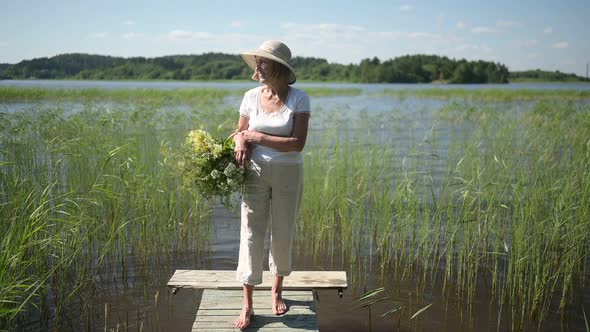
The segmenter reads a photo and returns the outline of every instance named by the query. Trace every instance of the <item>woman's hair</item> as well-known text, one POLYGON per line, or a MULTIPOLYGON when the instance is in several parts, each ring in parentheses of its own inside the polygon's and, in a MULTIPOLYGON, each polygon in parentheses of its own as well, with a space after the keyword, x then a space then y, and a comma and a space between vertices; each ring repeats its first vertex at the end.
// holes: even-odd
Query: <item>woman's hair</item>
MULTIPOLYGON (((272 66, 272 70, 270 75, 269 76, 270 79, 275 80, 288 81, 290 76, 290 69, 282 64, 277 62, 270 59, 267 59, 272 66)), ((256 81, 260 81, 259 80, 258 74, 255 69, 254 72, 251 78, 256 81)))

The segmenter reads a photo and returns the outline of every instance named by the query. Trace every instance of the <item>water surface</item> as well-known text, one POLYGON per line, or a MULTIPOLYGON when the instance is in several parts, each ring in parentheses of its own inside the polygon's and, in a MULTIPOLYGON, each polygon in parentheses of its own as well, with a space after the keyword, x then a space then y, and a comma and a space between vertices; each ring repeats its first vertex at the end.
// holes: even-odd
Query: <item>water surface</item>
MULTIPOLYGON (((496 312, 490 312, 497 306, 488 289, 482 287, 478 289, 472 315, 469 319, 462 304, 445 296, 440 288, 416 289, 413 282, 400 283, 392 276, 396 271, 388 270, 389 275, 380 275, 381 269, 370 248, 358 254, 363 258, 353 264, 336 252, 327 252, 320 257, 313 257, 298 241, 294 258, 294 269, 299 270, 346 270, 352 285, 340 299, 335 291, 318 291, 318 312, 321 331, 397 331, 399 315, 380 316, 400 303, 415 303, 414 307, 406 309, 403 319, 420 309, 417 299, 422 298, 441 304, 428 310, 410 328, 415 331, 428 330, 456 331, 463 330, 486 331, 509 330, 509 326, 496 326, 496 312), (390 288, 390 299, 367 307, 355 307, 357 298, 364 292, 384 285, 390 288)), ((174 296, 164 284, 176 269, 236 269, 239 244, 239 213, 217 205, 213 209, 210 238, 205 252, 175 252, 157 271, 149 270, 145 262, 137 261, 130 255, 125 276, 114 272, 108 280, 96 277, 95 305, 89 309, 91 316, 87 322, 78 319, 80 309, 74 300, 67 315, 72 318, 66 329, 74 331, 84 324, 91 330, 104 330, 106 325, 111 330, 124 323, 132 330, 163 331, 189 331, 195 318, 200 292, 193 290, 182 290, 174 296)), ((321 143, 325 131, 334 120, 344 123, 347 132, 341 135, 370 137, 376 143, 392 144, 396 146, 396 162, 400 164, 404 158, 411 158, 416 147, 427 145, 434 139, 437 143, 428 164, 436 182, 436 175, 445 172, 444 154, 453 135, 467 128, 456 128, 451 125, 437 123, 435 113, 450 103, 443 100, 415 98, 395 98, 372 94, 385 90, 408 89, 516 89, 555 90, 559 89, 590 90, 590 84, 533 84, 477 85, 448 85, 297 83, 295 87, 359 88, 363 91, 360 96, 317 97, 312 99, 312 118, 308 143, 310 147, 321 143), (377 123, 373 126, 364 128, 358 118, 368 118, 377 123)), ((0 81, 0 86, 31 87, 69 89, 163 89, 212 88, 240 90, 256 86, 255 82, 139 82, 23 80, 19 81, 0 81)), ((62 108, 68 112, 77 112, 87 106, 82 103, 44 101, 29 103, 0 103, 0 111, 12 112, 30 109, 62 108)), ((52 330, 55 325, 51 318, 31 313, 20 322, 18 330, 29 331, 52 330)), ((490 102, 489 107, 497 112, 526 112, 535 102, 490 102)), ((556 314, 538 328, 542 331, 562 330, 560 317, 556 314)), ((236 108, 236 117, 240 96, 228 96, 218 108, 236 108)), ((587 313, 590 313, 590 287, 585 282, 582 302, 587 313)), ((108 104, 96 104, 98 108, 127 108, 132 112, 136 105, 108 104)), ((582 320, 578 318, 570 330, 583 330, 582 320)), ((192 105, 169 106, 189 112, 192 105)))

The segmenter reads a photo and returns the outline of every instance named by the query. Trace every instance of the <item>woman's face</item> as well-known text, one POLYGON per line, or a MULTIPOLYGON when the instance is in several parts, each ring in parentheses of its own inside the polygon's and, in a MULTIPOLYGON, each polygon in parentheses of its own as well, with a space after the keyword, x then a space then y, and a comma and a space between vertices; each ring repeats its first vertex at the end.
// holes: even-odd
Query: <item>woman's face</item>
POLYGON ((262 83, 272 77, 273 65, 271 60, 264 58, 260 57, 256 57, 256 71, 258 75, 259 81, 262 83))

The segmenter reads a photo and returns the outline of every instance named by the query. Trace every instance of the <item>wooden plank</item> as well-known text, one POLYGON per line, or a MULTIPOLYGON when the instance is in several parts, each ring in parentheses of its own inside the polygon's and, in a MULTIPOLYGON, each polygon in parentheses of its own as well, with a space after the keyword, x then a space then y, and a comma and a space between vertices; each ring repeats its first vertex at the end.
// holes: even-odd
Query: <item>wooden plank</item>
MULTIPOLYGON (((208 307, 206 309, 198 310, 199 316, 231 316, 235 318, 240 312, 242 308, 235 308, 227 309, 221 305, 216 306, 208 307)), ((257 315, 273 315, 272 309, 266 301, 264 303, 254 304, 254 310, 257 315)), ((300 314, 313 314, 316 313, 310 310, 309 306, 299 305, 295 305, 291 304, 289 307, 289 311, 293 313, 300 314)))
MULTIPOLYGON (((244 293, 229 291, 225 292, 221 291, 216 293, 217 298, 218 297, 242 297, 244 293)), ((296 297, 300 296, 305 297, 309 296, 309 290, 289 290, 289 293, 290 297, 296 297)), ((256 291, 261 289, 257 287, 256 287, 255 286, 255 290, 253 293, 253 298, 260 297, 265 297, 267 296, 265 292, 260 292, 256 291)))
MULTIPOLYGON (((290 309, 284 316, 277 316, 272 313, 271 305, 272 301, 271 292, 267 290, 255 290, 253 296, 254 315, 250 325, 245 331, 260 331, 264 332, 279 331, 318 331, 317 320, 312 292, 301 292, 283 291, 283 297, 290 309)), ((243 292, 239 290, 204 290, 195 321, 192 328, 193 332, 212 331, 240 331, 233 325, 241 310, 243 292)))
MULTIPOLYGON (((239 298, 239 302, 236 302, 235 306, 231 307, 231 302, 224 302, 218 301, 211 303, 206 303, 208 302, 203 303, 207 309, 216 310, 240 310, 242 307, 241 298, 239 298)), ((254 310, 261 310, 266 308, 270 308, 268 300, 265 297, 260 300, 254 299, 254 305, 253 303, 254 310)), ((290 300, 289 307, 296 309, 300 308, 304 308, 308 307, 307 301, 297 300, 290 300)))
MULTIPOLYGON (((227 270, 176 270, 174 274, 168 282, 168 286, 178 288, 222 289, 242 289, 242 283, 236 280, 236 275, 235 271, 227 270)), ((293 271, 290 276, 284 278, 283 287, 284 290, 308 290, 322 288, 347 288, 346 271, 293 271)), ((263 283, 256 286, 256 289, 271 289, 274 277, 269 271, 263 271, 263 283)))

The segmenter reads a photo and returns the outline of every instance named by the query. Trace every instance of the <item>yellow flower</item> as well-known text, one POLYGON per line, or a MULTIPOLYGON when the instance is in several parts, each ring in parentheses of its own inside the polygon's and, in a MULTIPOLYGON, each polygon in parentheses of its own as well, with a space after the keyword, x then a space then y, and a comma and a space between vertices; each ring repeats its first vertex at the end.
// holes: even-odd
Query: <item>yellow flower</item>
POLYGON ((221 151, 221 147, 215 147, 218 145, 210 134, 203 130, 194 130, 189 133, 187 140, 187 144, 197 153, 212 153, 215 155, 219 155, 221 151))
POLYGON ((232 193, 239 192, 244 181, 244 169, 236 165, 233 156, 233 146, 220 139, 216 139, 209 133, 204 130, 193 130, 188 133, 185 143, 182 149, 179 153, 179 160, 176 164, 177 169, 184 179, 186 184, 207 199, 215 197, 219 197, 223 204, 231 204, 232 193))
POLYGON ((210 151, 216 158, 221 156, 222 152, 222 145, 217 143, 214 144, 210 146, 211 151, 210 151))

